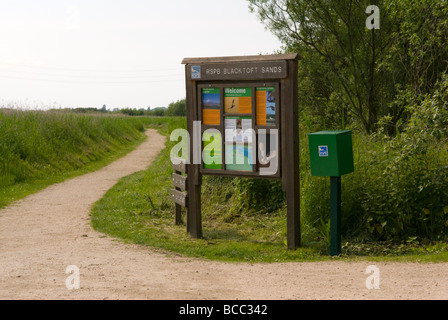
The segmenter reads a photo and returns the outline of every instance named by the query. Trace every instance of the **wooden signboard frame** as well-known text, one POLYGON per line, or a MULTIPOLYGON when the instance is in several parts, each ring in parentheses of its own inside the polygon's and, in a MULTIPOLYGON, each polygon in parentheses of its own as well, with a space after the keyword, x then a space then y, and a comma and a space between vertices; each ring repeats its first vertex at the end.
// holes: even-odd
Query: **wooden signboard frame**
MULTIPOLYGON (((217 129, 221 135, 221 145, 222 163, 220 168, 204 168, 203 161, 199 164, 193 163, 192 159, 202 159, 202 150, 203 144, 190 143, 189 156, 190 161, 187 167, 186 187, 187 229, 193 238, 202 238, 201 191, 202 175, 218 175, 236 177, 247 177, 277 179, 281 179, 283 191, 286 192, 287 210, 287 243, 289 249, 294 250, 301 245, 300 224, 299 146, 298 115, 298 54, 284 54, 282 55, 267 55, 232 57, 200 58, 185 58, 181 63, 185 64, 186 76, 187 130, 191 138, 209 128, 217 129), (253 164, 252 170, 227 170, 224 159, 225 147, 225 132, 224 122, 226 117, 245 116, 251 119, 251 127, 256 133, 260 129, 264 129, 266 133, 273 129, 278 129, 278 168, 275 174, 269 175, 261 175, 258 169, 258 161, 253 164), (274 125, 257 125, 256 102, 256 94, 257 88, 274 88, 276 108, 274 125), (224 106, 224 92, 227 88, 248 88, 251 106, 250 113, 226 113, 224 106), (202 96, 202 89, 212 88, 219 92, 219 124, 205 125, 202 112, 203 105, 202 96), (196 120, 201 123, 201 132, 194 132, 196 120)), ((252 151, 258 159, 258 148, 255 143, 252 151)))

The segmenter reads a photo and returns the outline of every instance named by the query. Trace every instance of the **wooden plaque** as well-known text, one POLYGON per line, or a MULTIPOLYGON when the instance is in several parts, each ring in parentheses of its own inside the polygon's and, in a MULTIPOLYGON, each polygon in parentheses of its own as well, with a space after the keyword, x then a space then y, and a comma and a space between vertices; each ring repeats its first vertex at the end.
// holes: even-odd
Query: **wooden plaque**
POLYGON ((184 207, 187 207, 188 199, 187 193, 173 189, 172 192, 172 200, 176 203, 184 207))
POLYGON ((179 188, 183 190, 186 190, 187 188, 187 176, 184 176, 174 173, 173 172, 172 177, 173 186, 179 188))

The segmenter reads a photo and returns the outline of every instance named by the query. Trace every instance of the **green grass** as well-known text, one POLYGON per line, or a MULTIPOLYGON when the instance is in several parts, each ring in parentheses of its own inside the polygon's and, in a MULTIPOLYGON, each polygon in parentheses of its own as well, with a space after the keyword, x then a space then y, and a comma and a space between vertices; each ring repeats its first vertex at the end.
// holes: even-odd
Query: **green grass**
POLYGON ((269 241, 270 234, 263 226, 267 223, 275 226, 283 224, 282 218, 264 221, 260 220, 238 225, 227 223, 219 225, 212 219, 207 219, 208 214, 204 211, 203 231, 204 239, 191 239, 184 226, 178 226, 174 225, 173 207, 168 196, 171 180, 165 178, 167 171, 162 163, 165 162, 167 152, 161 155, 148 171, 142 171, 124 178, 110 190, 106 194, 103 198, 94 205, 92 212, 92 227, 101 232, 136 243, 163 249, 189 256, 226 261, 269 261, 306 260, 319 258, 315 251, 309 248, 303 248, 294 252, 286 250, 286 246, 282 240, 269 241))
MULTIPOLYGON (((174 206, 170 198, 171 176, 170 149, 177 143, 167 140, 166 147, 155 160, 148 170, 138 172, 122 179, 99 200, 92 208, 92 226, 96 230, 130 242, 170 251, 182 255, 221 261, 246 262, 273 262, 339 260, 350 261, 360 260, 385 261, 406 261, 437 262, 448 261, 448 245, 442 242, 422 245, 410 240, 402 244, 380 243, 365 243, 353 241, 344 244, 342 256, 329 258, 325 236, 317 241, 307 233, 307 225, 302 223, 303 246, 295 251, 288 250, 286 246, 286 207, 281 207, 270 212, 262 210, 257 212, 251 211, 237 210, 235 188, 242 181, 236 182, 232 178, 204 176, 202 189, 203 239, 192 239, 186 231, 185 225, 178 226, 174 225, 174 206)), ((161 132, 167 135, 172 129, 186 126, 182 119, 171 119, 166 123, 162 121, 156 125, 161 132)), ((182 216, 185 222, 185 211, 182 216)))
POLYGON ((146 138, 143 133, 145 126, 154 120, 145 118, 91 114, 87 115, 56 111, 27 111, 4 109, 0 109, 0 207, 4 207, 9 204, 54 183, 95 170, 108 164, 122 156, 133 149, 146 138))

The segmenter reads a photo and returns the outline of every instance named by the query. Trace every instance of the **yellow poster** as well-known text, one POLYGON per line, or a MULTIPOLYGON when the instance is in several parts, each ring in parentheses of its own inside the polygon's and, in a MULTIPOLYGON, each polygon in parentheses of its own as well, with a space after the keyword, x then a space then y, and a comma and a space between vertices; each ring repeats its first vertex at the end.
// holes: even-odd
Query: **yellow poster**
POLYGON ((206 125, 219 125, 220 123, 220 110, 214 109, 203 109, 202 112, 202 123, 206 125))
POLYGON ((276 110, 275 91, 275 87, 262 87, 256 89, 256 125, 276 125, 276 110))
POLYGON ((216 88, 207 88, 202 90, 202 123, 206 125, 220 125, 220 90, 216 88))
POLYGON ((266 125, 266 95, 265 91, 256 90, 256 124, 259 125, 266 125))
POLYGON ((224 91, 224 105, 225 113, 236 114, 252 114, 252 105, 251 88, 226 88, 224 91))

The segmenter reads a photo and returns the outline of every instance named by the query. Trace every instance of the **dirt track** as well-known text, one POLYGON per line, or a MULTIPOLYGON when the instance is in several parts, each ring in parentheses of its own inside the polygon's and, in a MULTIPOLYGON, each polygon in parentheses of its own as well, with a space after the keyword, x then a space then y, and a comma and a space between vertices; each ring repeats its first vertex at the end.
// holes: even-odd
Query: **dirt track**
POLYGON ((100 170, 50 187, 0 211, 0 299, 232 299, 448 299, 448 264, 415 264, 358 262, 354 263, 338 262, 260 264, 213 262, 181 257, 140 246, 124 244, 91 229, 89 212, 91 205, 97 200, 122 177, 146 168, 164 145, 164 138, 152 130, 148 130, 149 139, 138 148, 123 158, 100 170), (368 290, 366 286, 366 267, 374 263, 380 270, 380 288, 368 290), (72 264, 79 269, 80 288, 69 290, 66 285, 67 274, 65 269, 72 264))

